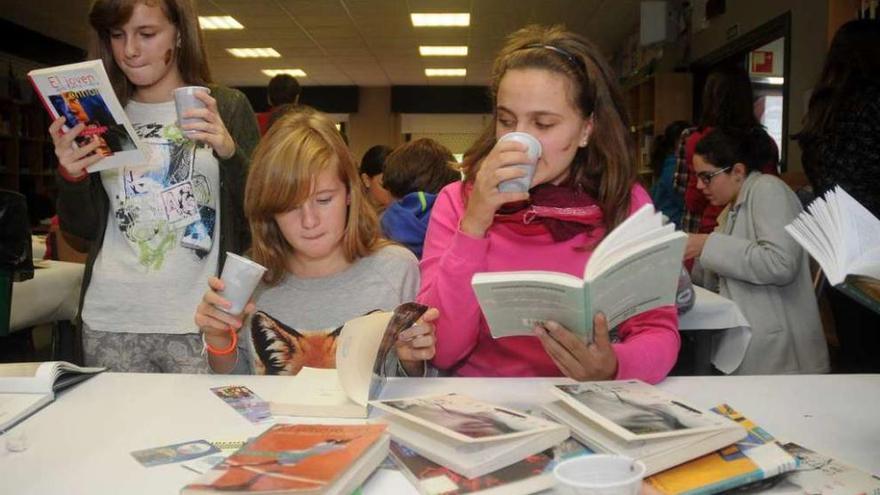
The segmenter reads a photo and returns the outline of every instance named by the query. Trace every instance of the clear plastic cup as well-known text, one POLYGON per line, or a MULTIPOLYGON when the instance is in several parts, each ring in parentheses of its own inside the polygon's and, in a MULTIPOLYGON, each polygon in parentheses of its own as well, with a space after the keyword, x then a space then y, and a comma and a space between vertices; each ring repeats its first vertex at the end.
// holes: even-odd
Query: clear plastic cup
POLYGON ((237 315, 241 313, 248 302, 266 270, 263 266, 247 258, 228 252, 221 276, 224 283, 224 288, 219 294, 232 304, 229 308, 218 306, 222 310, 230 314, 237 315))
POLYGON ((560 462, 554 469, 554 475, 557 481, 556 493, 568 495, 638 495, 641 489, 643 479, 646 469, 644 463, 625 456, 602 454, 596 454, 576 457, 560 462))
POLYGON ((183 118, 182 115, 187 111, 193 109, 206 108, 206 104, 196 97, 196 93, 202 92, 210 95, 210 89, 202 86, 186 86, 184 87, 176 88, 173 92, 174 99, 179 125, 182 126, 186 124, 203 122, 203 119, 197 118, 183 118))
POLYGON ((521 132, 510 132, 499 138, 499 142, 511 140, 525 144, 528 148, 527 152, 529 163, 515 164, 510 166, 519 168, 526 171, 526 176, 506 180, 499 183, 498 188, 500 192, 526 192, 530 189, 537 165, 537 161, 543 151, 540 142, 534 137, 527 133, 521 132))

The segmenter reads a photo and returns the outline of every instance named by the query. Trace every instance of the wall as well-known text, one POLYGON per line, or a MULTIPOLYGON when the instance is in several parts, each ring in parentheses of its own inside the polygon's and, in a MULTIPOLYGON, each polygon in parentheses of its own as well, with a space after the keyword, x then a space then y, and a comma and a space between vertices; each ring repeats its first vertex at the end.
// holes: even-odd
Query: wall
POLYGON ((391 92, 389 87, 360 87, 359 92, 359 101, 358 112, 349 114, 347 133, 349 140, 349 145, 358 163, 365 152, 371 147, 378 144, 385 144, 393 147, 403 142, 403 136, 399 129, 399 119, 390 110, 391 92))
MULTIPOLYGON (((810 91, 820 74, 826 50, 828 15, 828 2, 817 0, 801 0, 743 1, 727 1, 727 10, 725 14, 710 20, 707 28, 694 33, 692 43, 692 60, 696 60, 721 48, 731 41, 726 38, 728 28, 738 23, 740 34, 744 34, 778 16, 791 10, 791 44, 789 84, 789 110, 788 114, 789 134, 793 134, 800 129, 810 91)), ((800 149, 795 142, 790 140, 788 147, 788 166, 790 171, 802 170, 800 159, 800 149)))

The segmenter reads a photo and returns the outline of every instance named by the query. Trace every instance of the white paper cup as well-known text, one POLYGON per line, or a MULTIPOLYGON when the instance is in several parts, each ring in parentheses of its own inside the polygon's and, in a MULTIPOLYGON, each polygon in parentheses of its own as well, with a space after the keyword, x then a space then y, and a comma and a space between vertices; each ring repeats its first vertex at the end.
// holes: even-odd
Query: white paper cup
POLYGON ((642 486, 642 482, 646 469, 644 463, 625 456, 602 454, 596 454, 576 457, 560 462, 554 469, 554 475, 557 481, 556 493, 568 495, 638 495, 642 486))
POLYGON ((221 276, 224 283, 224 288, 219 294, 231 303, 231 307, 227 308, 218 306, 222 310, 230 314, 237 315, 241 313, 248 302, 266 270, 263 266, 251 260, 233 253, 228 252, 221 276))
POLYGON ((529 163, 517 164, 510 166, 526 170, 525 176, 500 182, 497 189, 502 192, 527 192, 530 188, 537 164, 537 161, 543 151, 540 142, 534 137, 529 134, 522 132, 512 132, 502 136, 498 142, 512 140, 527 145, 528 148, 527 153, 529 159, 529 163))
POLYGON ((206 108, 206 104, 195 96, 199 91, 210 95, 210 89, 202 86, 188 86, 184 87, 176 88, 173 92, 178 121, 180 126, 187 124, 203 122, 203 119, 197 118, 181 118, 186 111, 193 109, 206 108))

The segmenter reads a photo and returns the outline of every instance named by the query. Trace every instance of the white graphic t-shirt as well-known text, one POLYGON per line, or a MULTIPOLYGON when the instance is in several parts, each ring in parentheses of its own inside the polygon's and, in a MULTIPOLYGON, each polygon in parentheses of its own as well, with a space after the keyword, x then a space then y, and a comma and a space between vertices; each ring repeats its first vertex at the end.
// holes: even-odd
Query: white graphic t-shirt
POLYGON ((102 247, 95 263, 83 310, 83 320, 91 330, 142 333, 189 333, 198 331, 193 321, 193 313, 207 286, 207 279, 216 273, 219 244, 219 165, 210 148, 199 146, 185 137, 177 125, 174 101, 152 104, 130 101, 126 106, 126 112, 139 136, 150 147, 150 160, 148 165, 101 171, 101 180, 110 200, 110 210, 102 247))

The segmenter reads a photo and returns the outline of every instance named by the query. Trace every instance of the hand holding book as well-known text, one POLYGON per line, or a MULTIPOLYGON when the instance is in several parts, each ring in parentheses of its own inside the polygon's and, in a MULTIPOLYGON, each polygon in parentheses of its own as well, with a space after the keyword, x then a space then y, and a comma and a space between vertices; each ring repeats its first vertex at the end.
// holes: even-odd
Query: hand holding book
POLYGON ((436 349, 435 345, 436 341, 434 326, 432 322, 439 317, 439 311, 435 308, 431 308, 424 312, 415 324, 401 331, 397 336, 395 343, 395 349, 401 365, 409 376, 422 376, 425 371, 425 361, 433 359, 436 349))
POLYGON ((86 128, 85 123, 80 123, 65 133, 62 129, 66 121, 66 117, 59 117, 53 121, 49 128, 49 134, 53 142, 55 153, 60 167, 70 177, 76 179, 81 177, 87 173, 86 169, 105 157, 101 154, 96 152, 102 144, 98 135, 91 135, 87 144, 78 148, 72 145, 86 128))
POLYGON ((607 320, 602 313, 597 313, 593 320, 593 342, 587 342, 580 336, 554 321, 548 321, 535 327, 535 334, 541 342, 545 350, 560 370, 568 377, 578 381, 607 380, 613 379, 617 372, 617 360, 616 355, 611 345, 607 320))

